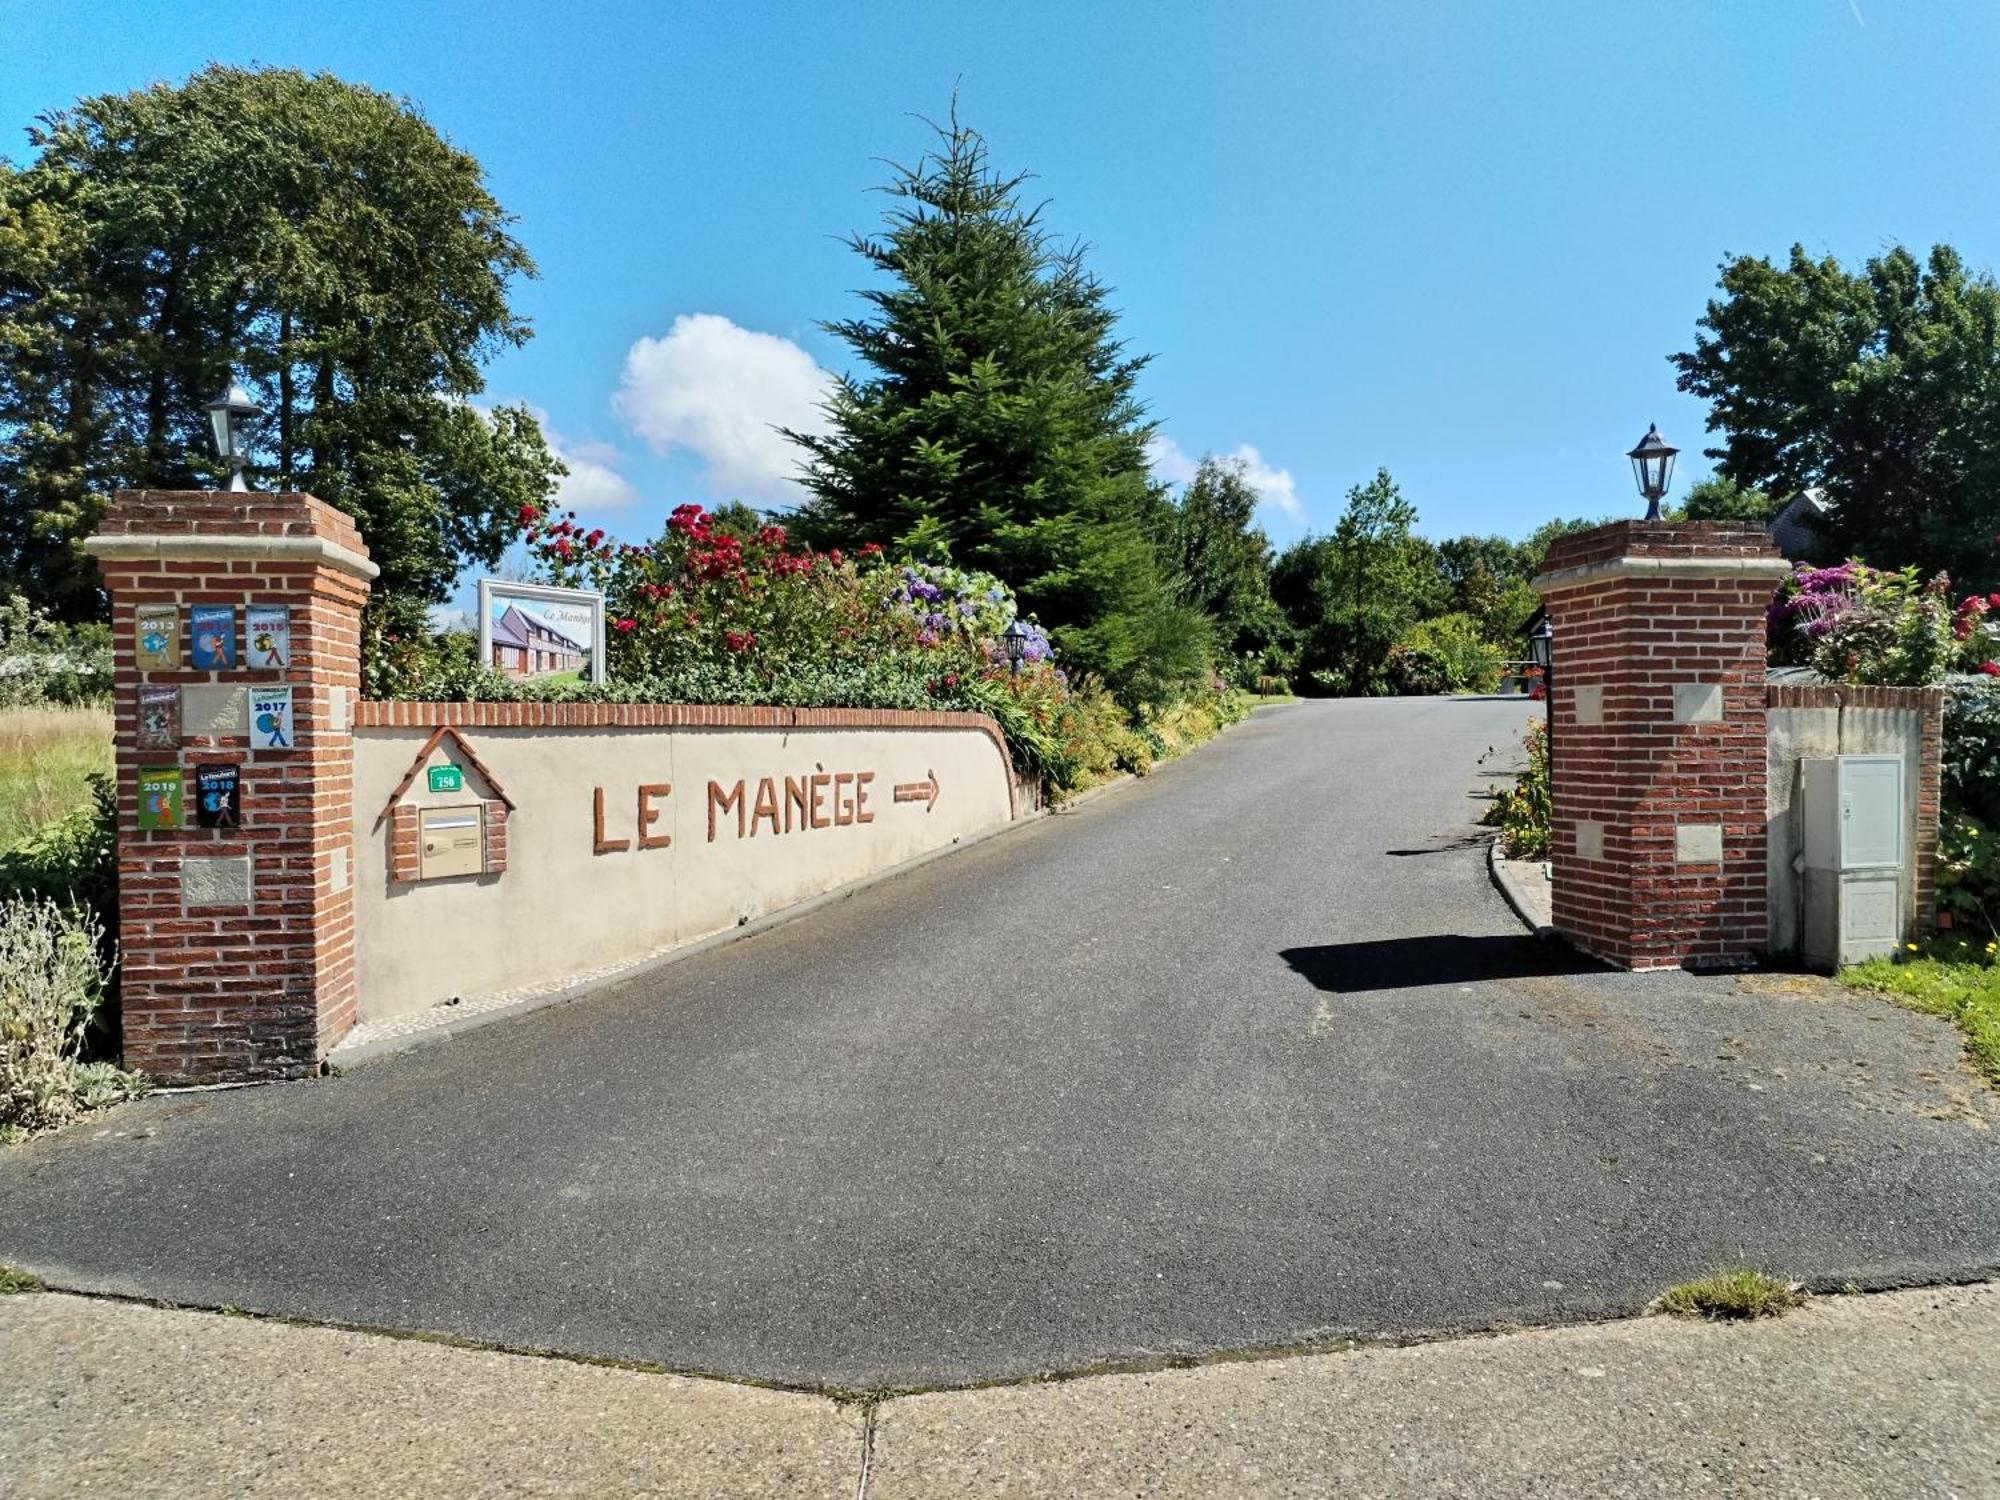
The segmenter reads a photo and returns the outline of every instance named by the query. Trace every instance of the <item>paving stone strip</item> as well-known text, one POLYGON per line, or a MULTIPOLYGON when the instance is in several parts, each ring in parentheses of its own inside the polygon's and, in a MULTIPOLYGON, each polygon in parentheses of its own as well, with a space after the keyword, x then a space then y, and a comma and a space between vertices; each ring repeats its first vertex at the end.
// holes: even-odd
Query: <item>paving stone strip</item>
POLYGON ((2000 1496, 2000 1285, 1823 1298, 1783 1320, 1727 1327, 1658 1317, 1427 1344, 910 1396, 866 1408, 809 1395, 399 1338, 54 1294, 0 1297, 0 1490, 23 1500, 129 1493, 154 1497, 595 1495, 626 1496, 1046 1497, 1567 1496, 2000 1496))

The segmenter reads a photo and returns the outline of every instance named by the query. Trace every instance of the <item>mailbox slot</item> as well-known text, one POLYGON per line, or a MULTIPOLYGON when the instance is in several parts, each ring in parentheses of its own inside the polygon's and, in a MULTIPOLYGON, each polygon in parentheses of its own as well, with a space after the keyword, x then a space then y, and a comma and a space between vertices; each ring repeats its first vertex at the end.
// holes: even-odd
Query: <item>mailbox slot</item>
POLYGON ((479 802, 465 805, 419 809, 419 879, 424 880, 484 873, 484 808, 479 802))

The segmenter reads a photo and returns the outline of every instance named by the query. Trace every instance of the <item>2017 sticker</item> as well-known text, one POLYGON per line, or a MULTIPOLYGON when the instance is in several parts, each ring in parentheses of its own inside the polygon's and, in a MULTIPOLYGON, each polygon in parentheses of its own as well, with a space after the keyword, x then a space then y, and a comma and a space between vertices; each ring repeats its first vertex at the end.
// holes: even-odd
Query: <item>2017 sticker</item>
POLYGON ((250 742, 253 749, 273 749, 288 750, 294 748, 293 690, 290 684, 248 688, 250 742))

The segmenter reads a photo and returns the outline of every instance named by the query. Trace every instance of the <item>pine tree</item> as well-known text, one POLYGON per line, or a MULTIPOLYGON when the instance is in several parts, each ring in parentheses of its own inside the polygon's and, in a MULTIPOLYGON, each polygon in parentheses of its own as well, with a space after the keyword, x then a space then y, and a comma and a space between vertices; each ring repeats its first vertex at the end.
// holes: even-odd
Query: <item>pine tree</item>
POLYGON ((821 544, 890 543, 998 574, 1051 633, 1065 662, 1102 674, 1130 701, 1163 698, 1206 669, 1210 629, 1200 612, 1174 600, 1163 550, 1171 543, 1173 508, 1147 471, 1146 442, 1152 430, 1134 390, 1145 359, 1131 356, 1117 338, 1107 290, 1085 267, 1080 246, 1059 247, 1019 196, 1026 176, 996 173, 981 135, 958 122, 955 111, 932 149, 913 168, 896 168, 887 192, 897 201, 881 233, 849 241, 886 283, 863 292, 869 313, 825 325, 851 348, 864 372, 841 379, 827 405, 832 430, 827 435, 788 434, 807 451, 806 481, 813 495, 792 522, 821 544))

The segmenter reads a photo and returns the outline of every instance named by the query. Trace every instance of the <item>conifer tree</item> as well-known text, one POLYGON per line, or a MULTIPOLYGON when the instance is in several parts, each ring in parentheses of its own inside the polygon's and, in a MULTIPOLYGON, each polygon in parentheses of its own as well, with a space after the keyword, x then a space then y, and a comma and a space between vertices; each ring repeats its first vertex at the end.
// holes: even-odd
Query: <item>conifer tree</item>
POLYGON ((916 166, 896 169, 886 190, 895 201, 881 232, 850 239, 883 282, 861 293, 869 312, 825 326, 852 348, 861 371, 840 380, 827 406, 832 428, 826 435, 790 434, 808 452, 805 480, 813 496, 793 522, 821 544, 891 543, 998 574, 1051 633, 1065 662, 1101 673, 1131 702, 1165 698, 1206 669, 1210 631, 1205 616, 1174 598, 1166 553, 1172 544, 1173 507, 1147 470, 1146 443, 1152 429, 1134 389, 1144 363, 1119 342, 1106 288, 1086 268, 1080 246, 1059 246, 1020 196, 1026 177, 996 172, 981 135, 959 123, 955 111, 916 166))

